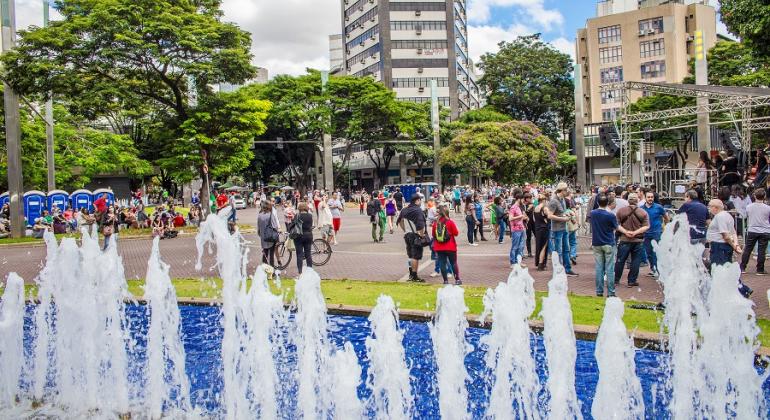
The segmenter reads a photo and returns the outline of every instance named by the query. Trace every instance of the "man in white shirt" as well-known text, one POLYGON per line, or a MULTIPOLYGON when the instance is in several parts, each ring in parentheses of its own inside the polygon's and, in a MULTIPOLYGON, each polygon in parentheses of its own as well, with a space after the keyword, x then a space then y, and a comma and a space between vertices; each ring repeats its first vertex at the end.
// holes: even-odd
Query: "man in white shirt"
POLYGON ((341 225, 341 214, 344 210, 344 207, 340 198, 339 192, 334 192, 331 199, 329 199, 327 203, 331 212, 332 218, 332 223, 334 234, 333 244, 337 246, 337 234, 340 229, 341 225))
POLYGON ((745 273, 750 257, 757 242, 759 243, 758 256, 756 270, 756 275, 765 275, 764 265, 767 246, 770 239, 770 207, 765 203, 766 193, 765 189, 760 188, 754 191, 755 202, 746 206, 746 213, 748 224, 748 229, 746 237, 746 246, 743 252, 741 260, 741 270, 745 273))
POLYGON ((730 214, 724 210, 724 204, 719 199, 712 199, 708 204, 709 211, 713 216, 707 230, 706 238, 710 245, 710 258, 711 264, 721 265, 732 262, 733 251, 741 254, 742 250, 739 244, 734 224, 734 220, 730 214))
POLYGON ((629 206, 629 202, 621 196, 624 192, 624 188, 621 186, 616 186, 614 192, 615 193, 614 200, 614 206, 611 211, 616 214, 621 209, 629 206))

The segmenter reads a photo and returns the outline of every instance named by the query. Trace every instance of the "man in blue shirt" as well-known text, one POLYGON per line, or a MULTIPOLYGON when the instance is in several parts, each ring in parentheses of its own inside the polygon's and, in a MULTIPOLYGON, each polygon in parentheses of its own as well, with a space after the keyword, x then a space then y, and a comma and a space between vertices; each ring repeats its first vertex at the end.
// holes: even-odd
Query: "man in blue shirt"
POLYGON ((475 209, 476 217, 479 223, 477 227, 481 242, 482 241, 487 241, 484 235, 484 223, 483 212, 484 206, 479 195, 475 195, 475 209))
POLYGON ((606 276, 607 292, 608 297, 615 296, 615 287, 614 278, 616 250, 615 230, 626 233, 626 229, 619 225, 616 216, 606 209, 609 203, 609 199, 607 195, 602 194, 595 198, 598 208, 590 213, 590 220, 592 236, 592 248, 595 259, 596 296, 603 296, 604 292, 605 276, 606 276))
POLYGON ((698 192, 694 190, 688 190, 685 195, 685 203, 678 209, 677 213, 679 214, 686 213, 690 227, 690 239, 692 244, 706 244, 706 222, 709 217, 709 211, 705 204, 698 200, 698 192))
POLYGON ((669 218, 664 208, 659 204, 654 201, 656 197, 652 191, 646 193, 645 198, 645 203, 641 208, 647 212, 649 219, 649 224, 650 228, 645 232, 644 241, 644 247, 646 255, 648 259, 651 270, 648 276, 658 277, 657 258, 652 245, 653 241, 659 242, 661 238, 663 227, 663 222, 668 223, 669 218))

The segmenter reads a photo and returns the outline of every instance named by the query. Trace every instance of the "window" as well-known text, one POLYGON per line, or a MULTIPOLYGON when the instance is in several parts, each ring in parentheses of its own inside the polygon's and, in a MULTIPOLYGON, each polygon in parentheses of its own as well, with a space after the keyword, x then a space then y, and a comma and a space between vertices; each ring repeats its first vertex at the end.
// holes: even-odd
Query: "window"
POLYGON ((621 37, 621 30, 620 25, 616 25, 612 26, 600 28, 599 27, 598 32, 599 44, 604 44, 612 42, 620 41, 621 37))
POLYGON ((426 30, 446 30, 446 21, 391 21, 391 30, 419 30, 417 29, 426 30))
POLYGON ((602 109, 602 120, 605 121, 612 121, 616 119, 620 112, 620 108, 612 108, 608 109, 602 109))
POLYGON ((621 90, 617 89, 613 89, 609 90, 601 90, 601 103, 604 104, 618 103, 621 102, 621 90))
POLYGON ((664 38, 648 41, 644 41, 640 42, 640 58, 646 58, 663 55, 665 54, 664 38))
POLYGON ((380 45, 379 43, 349 58, 346 62, 348 70, 353 65, 359 62, 363 59, 367 59, 367 58, 380 52, 380 45))
POLYGON ((394 68, 447 68, 449 63, 448 59, 430 59, 427 58, 423 59, 391 59, 391 67, 394 68))
POLYGON ((665 77, 665 73, 666 69, 665 60, 655 60, 657 61, 652 61, 641 64, 641 78, 644 79, 656 78, 661 77, 665 77))
POLYGON ((370 75, 377 77, 380 70, 380 66, 381 62, 376 62, 378 63, 373 64, 362 70, 353 74, 353 76, 358 77, 362 77, 370 75))
POLYGON ((375 5, 375 7, 371 9, 358 18, 350 24, 346 26, 345 31, 346 34, 350 33, 356 29, 363 26, 366 22, 376 17, 378 13, 378 9, 375 5))
MULTIPOLYGON (((397 98, 397 100, 402 101, 418 103, 427 103, 431 101, 431 97, 425 96, 427 97, 405 97, 397 98)), ((447 107, 451 105, 449 105, 450 97, 438 97, 438 102, 441 106, 445 106, 447 107)))
MULTIPOLYGON (((405 88, 426 87, 430 87, 430 82, 431 78, 394 78, 392 82, 392 87, 397 88, 405 88)), ((449 78, 435 78, 437 83, 437 87, 449 87, 449 78)))
POLYGON ((354 47, 364 42, 368 39, 376 36, 379 32, 379 26, 375 26, 358 36, 352 40, 346 43, 346 48, 349 50, 354 47))
POLYGON ((600 71, 600 83, 614 83, 623 81, 623 71, 622 67, 618 66, 619 67, 613 67, 602 69, 600 71))
POLYGON ((363 6, 370 0, 359 0, 349 7, 345 8, 344 16, 347 17, 352 15, 359 11, 359 8, 363 8, 363 6))
POLYGON ((664 32, 663 21, 663 17, 655 17, 657 18, 648 19, 639 21, 639 34, 644 35, 659 34, 664 32))
POLYGON ((426 49, 448 49, 448 42, 445 40, 396 40, 392 42, 392 49, 415 49, 419 48, 426 49))
POLYGON ((446 6, 444 2, 390 2, 390 10, 393 11, 446 11, 446 6))
POLYGON ((604 64, 622 61, 622 50, 621 46, 614 46, 612 47, 599 48, 600 62, 604 64))

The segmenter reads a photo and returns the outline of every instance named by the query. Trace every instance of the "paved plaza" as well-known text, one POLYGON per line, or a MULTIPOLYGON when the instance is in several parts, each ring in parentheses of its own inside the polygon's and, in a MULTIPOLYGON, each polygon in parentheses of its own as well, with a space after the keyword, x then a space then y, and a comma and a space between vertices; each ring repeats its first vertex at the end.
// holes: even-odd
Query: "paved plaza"
MULTIPOLYGON (((343 279, 385 281, 405 281, 408 272, 402 232, 397 227, 393 234, 385 232, 385 243, 372 243, 368 216, 358 215, 358 209, 349 209, 344 213, 339 240, 329 263, 316 269, 324 279, 343 279)), ((454 215, 460 229, 458 259, 462 280, 469 285, 493 286, 506 279, 510 269, 508 259, 510 240, 500 245, 495 239, 480 243, 477 247, 470 246, 465 239, 465 225, 460 215, 454 215)), ((184 234, 174 239, 161 241, 161 253, 163 260, 171 266, 171 276, 177 278, 213 277, 218 275, 215 269, 213 256, 207 254, 201 271, 194 270, 197 254, 194 235, 184 234)), ((5 278, 9 272, 17 272, 28 282, 33 280, 42 266, 45 256, 45 247, 37 245, 0 247, 0 278, 5 278)), ((151 237, 146 239, 127 239, 119 242, 119 249, 122 256, 127 278, 144 278, 151 245, 151 237)), ((574 268, 579 277, 569 279, 570 291, 576 294, 591 296, 595 294, 593 257, 590 251, 590 238, 580 238, 578 264, 574 268)), ((625 277, 617 289, 617 294, 621 299, 660 302, 663 297, 661 288, 655 279, 646 275, 649 270, 642 266, 639 279, 639 287, 627 288, 625 277)), ((750 273, 744 276, 744 281, 755 290, 753 297, 759 317, 770 318, 766 292, 769 278, 753 275, 754 266, 749 266, 750 273)), ((256 234, 246 234, 245 238, 249 241, 249 271, 254 270, 260 262, 261 252, 256 234)), ((430 283, 441 283, 441 277, 428 277, 434 266, 427 251, 420 267, 420 276, 430 283)), ((539 272, 531 268, 537 290, 546 291, 551 271, 539 272)), ((239 223, 256 225, 256 210, 239 210, 239 223)), ((295 263, 293 259, 285 275, 297 276, 295 263)))

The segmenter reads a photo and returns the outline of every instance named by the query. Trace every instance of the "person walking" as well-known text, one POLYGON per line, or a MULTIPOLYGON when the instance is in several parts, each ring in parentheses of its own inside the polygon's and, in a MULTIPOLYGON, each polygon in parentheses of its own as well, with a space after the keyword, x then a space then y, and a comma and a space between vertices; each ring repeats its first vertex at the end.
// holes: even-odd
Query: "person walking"
POLYGON ((479 246, 475 241, 475 235, 476 227, 479 223, 476 217, 475 205, 470 196, 466 198, 464 214, 467 227, 467 240, 471 246, 479 246))
POLYGON ((344 206, 341 200, 338 192, 334 192, 331 199, 327 203, 329 209, 331 214, 332 219, 333 237, 333 244, 336 245, 338 244, 337 238, 341 225, 341 213, 344 212, 344 206))
POLYGON ((425 216, 421 208, 422 204, 422 195, 415 194, 410 198, 410 203, 400 214, 397 220, 397 223, 405 233, 404 237, 407 255, 409 260, 409 277, 408 281, 417 282, 425 282, 418 275, 419 262, 423 256, 423 248, 427 242, 426 221, 425 216))
POLYGON ((321 200, 318 205, 318 226, 321 232, 322 238, 333 244, 335 234, 333 228, 333 218, 331 210, 328 203, 329 201, 327 196, 323 195, 321 200))
POLYGON ((624 228, 625 232, 621 234, 618 243, 617 260, 615 266, 615 276, 614 280, 615 284, 619 284, 621 278, 627 261, 630 255, 631 261, 628 277, 628 287, 638 286, 638 277, 641 261, 643 241, 643 234, 649 230, 649 218, 646 212, 638 208, 638 203, 639 199, 637 193, 630 193, 627 198, 629 205, 620 209, 616 213, 617 220, 620 226, 624 228))
POLYGON ((548 247, 550 232, 550 224, 547 216, 545 212, 548 200, 545 192, 538 195, 538 205, 534 208, 533 212, 535 239, 535 266, 537 267, 537 271, 545 271, 548 255, 548 247))
POLYGON ((369 202, 367 204, 367 215, 370 217, 371 231, 372 238, 375 243, 382 242, 384 234, 384 227, 380 223, 379 216, 381 209, 381 203, 377 198, 377 194, 375 190, 369 198, 369 202), (377 235, 377 231, 378 227, 380 229, 379 236, 377 235))
POLYGON ((386 201, 385 205, 385 209, 387 221, 387 226, 390 234, 393 234, 394 225, 397 212, 396 201, 394 197, 395 193, 389 197, 386 201))
POLYGON ((696 190, 690 189, 685 194, 685 202, 677 211, 678 214, 686 214, 688 222, 690 226, 690 238, 691 244, 706 244, 706 223, 709 217, 709 211, 707 206, 697 198, 700 196, 696 190))
MULTIPOLYGON (((299 212, 295 217, 293 223, 301 227, 301 235, 297 237, 293 238, 297 255, 297 267, 299 274, 302 274, 304 261, 306 267, 312 267, 312 263, 311 252, 313 240, 313 217, 310 212, 309 205, 305 202, 299 202, 298 207, 299 212)), ((293 228, 288 230, 292 232, 293 228)))
POLYGON ((521 203, 522 192, 519 190, 515 190, 514 195, 515 200, 508 212, 508 218, 510 226, 511 236, 511 248, 509 254, 509 260, 511 268, 516 264, 521 264, 522 268, 527 266, 520 262, 523 256, 525 233, 525 227, 526 215, 522 212, 521 203))
POLYGON ((507 220, 507 213, 503 204, 503 200, 500 196, 494 197, 491 213, 495 214, 497 219, 498 229, 498 243, 502 244, 506 234, 508 221, 507 220))
POLYGON ((663 229, 663 224, 669 222, 669 217, 665 209, 659 204, 655 202, 655 196, 652 191, 648 191, 645 195, 645 202, 642 208, 648 214, 650 228, 645 232, 643 241, 645 253, 651 270, 648 275, 652 277, 658 278, 657 257, 652 244, 652 241, 659 242, 661 238, 663 229))
MULTIPOLYGON (((396 190, 392 196, 394 202, 396 206, 397 212, 399 212, 403 209, 404 205, 404 198, 403 194, 400 189, 400 187, 396 187, 396 190)), ((391 233, 393 233, 392 230, 391 228, 391 233)))
POLYGON ((462 283, 457 262, 457 247, 456 238, 459 234, 459 230, 454 221, 450 218, 448 206, 440 206, 438 212, 438 219, 432 228, 433 242, 434 249, 437 255, 437 259, 443 281, 443 284, 448 284, 448 268, 451 268, 455 281, 455 285, 461 285, 462 283))
POLYGON ((258 234, 262 249, 262 262, 273 267, 275 266, 275 249, 279 239, 279 227, 278 220, 273 211, 273 204, 268 199, 260 202, 260 212, 257 219, 258 234))
POLYGON ((103 250, 107 249, 111 239, 116 236, 119 230, 119 224, 118 217, 113 206, 108 206, 102 216, 101 224, 102 233, 104 237, 104 241, 103 250))
POLYGON ((746 237, 745 247, 742 254, 740 267, 742 272, 745 273, 755 246, 758 242, 758 255, 756 269, 756 275, 765 275, 765 260, 767 247, 770 240, 770 207, 765 202, 766 196, 766 192, 764 188, 759 188, 753 192, 755 201, 746 207, 746 211, 748 226, 746 237))
POLYGON ((621 226, 619 226, 618 221, 614 214, 607 209, 609 203, 609 199, 607 195, 599 195, 595 199, 599 208, 591 211, 590 220, 592 236, 592 248, 595 261, 596 296, 604 296, 605 284, 605 277, 606 281, 607 296, 611 297, 615 296, 615 266, 616 250, 615 231, 628 232, 621 226))
POLYGON ((527 221, 525 225, 526 231, 526 241, 525 241, 527 253, 527 258, 533 258, 532 247, 532 239, 535 235, 534 212, 535 205, 533 204, 534 198, 532 192, 525 192, 523 196, 523 201, 524 213, 527 217, 526 219, 527 221))
POLYGON ((545 212, 551 223, 551 238, 553 245, 553 252, 556 252, 559 257, 561 262, 565 269, 567 276, 578 276, 572 270, 569 252, 569 239, 566 224, 570 219, 569 215, 565 214, 566 208, 564 200, 569 193, 569 188, 566 183, 562 182, 557 185, 555 193, 545 208, 545 212))
POLYGON ((487 241, 484 235, 484 220, 483 213, 484 207, 481 201, 482 199, 480 195, 475 195, 474 206, 475 216, 477 223, 476 227, 481 241, 487 241))

